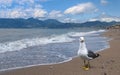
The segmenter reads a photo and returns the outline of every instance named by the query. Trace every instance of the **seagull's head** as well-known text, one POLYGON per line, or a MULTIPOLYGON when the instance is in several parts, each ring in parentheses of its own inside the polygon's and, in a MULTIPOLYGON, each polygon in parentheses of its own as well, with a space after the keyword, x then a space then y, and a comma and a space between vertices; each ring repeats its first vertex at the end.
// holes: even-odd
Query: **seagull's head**
POLYGON ((84 37, 80 37, 80 41, 82 44, 85 40, 84 37))

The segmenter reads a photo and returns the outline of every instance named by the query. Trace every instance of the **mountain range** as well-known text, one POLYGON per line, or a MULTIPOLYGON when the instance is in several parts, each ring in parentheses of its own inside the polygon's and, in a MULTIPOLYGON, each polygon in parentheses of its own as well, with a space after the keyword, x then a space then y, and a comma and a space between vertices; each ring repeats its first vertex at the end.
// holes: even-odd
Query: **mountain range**
POLYGON ((106 28, 106 27, 118 24, 120 24, 120 22, 114 22, 116 21, 108 22, 94 21, 90 21, 82 23, 63 23, 58 21, 54 19, 41 20, 33 18, 24 19, 22 18, 0 18, 0 28, 69 28, 84 27, 93 27, 102 28, 106 28))

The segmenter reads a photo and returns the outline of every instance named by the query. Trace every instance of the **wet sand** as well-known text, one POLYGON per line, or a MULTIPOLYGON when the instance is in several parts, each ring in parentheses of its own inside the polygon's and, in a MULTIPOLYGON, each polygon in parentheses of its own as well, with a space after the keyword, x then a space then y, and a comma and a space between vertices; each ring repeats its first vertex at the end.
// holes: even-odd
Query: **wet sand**
POLYGON ((83 70, 81 67, 83 66, 83 62, 80 58, 80 57, 73 58, 71 61, 63 63, 51 65, 46 65, 36 66, 25 68, 17 69, 6 71, 4 71, 0 72, 0 75, 120 75, 120 30, 119 30, 114 29, 110 30, 103 35, 109 38, 113 38, 112 39, 109 43, 110 44, 110 48, 107 49, 100 52, 99 53, 101 56, 95 59, 90 61, 91 67, 91 69, 87 71, 83 70))

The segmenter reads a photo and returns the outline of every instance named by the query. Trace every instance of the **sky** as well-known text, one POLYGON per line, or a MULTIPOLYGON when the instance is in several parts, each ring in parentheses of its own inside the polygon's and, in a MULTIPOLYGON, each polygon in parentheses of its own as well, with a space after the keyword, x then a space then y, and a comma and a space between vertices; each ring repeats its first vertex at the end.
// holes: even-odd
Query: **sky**
POLYGON ((79 23, 89 21, 104 21, 108 22, 115 21, 120 22, 120 0, 0 0, 0 18, 25 18, 25 19, 33 17, 33 18, 37 18, 41 20, 50 19, 56 19, 62 22, 72 22, 79 23))

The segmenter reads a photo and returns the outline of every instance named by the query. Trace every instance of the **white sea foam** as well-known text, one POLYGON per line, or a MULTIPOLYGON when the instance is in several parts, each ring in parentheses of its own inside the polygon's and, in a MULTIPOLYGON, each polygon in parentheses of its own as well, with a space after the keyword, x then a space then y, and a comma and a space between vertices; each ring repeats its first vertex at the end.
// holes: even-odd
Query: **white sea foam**
POLYGON ((74 37, 80 36, 78 37, 82 36, 85 36, 91 34, 102 32, 105 32, 105 30, 97 30, 99 31, 95 31, 85 32, 72 32, 67 35, 74 37))
POLYGON ((54 35, 47 37, 40 38, 38 37, 30 39, 23 39, 15 41, 8 42, 2 43, 0 43, 0 53, 3 53, 9 51, 15 51, 22 50, 22 49, 30 47, 35 46, 43 45, 51 43, 60 43, 67 42, 71 42, 75 39, 68 37, 71 36, 75 36, 73 37, 78 36, 85 36, 86 35, 95 33, 99 32, 103 32, 106 30, 100 30, 96 31, 84 32, 71 32, 66 34, 58 35, 54 35))
POLYGON ((9 51, 15 51, 19 50, 33 46, 43 45, 51 43, 56 43, 69 42, 73 41, 73 39, 68 37, 67 35, 63 35, 57 36, 53 35, 55 36, 48 37, 40 38, 26 39, 19 40, 10 42, 0 43, 0 53, 3 53, 9 51))

